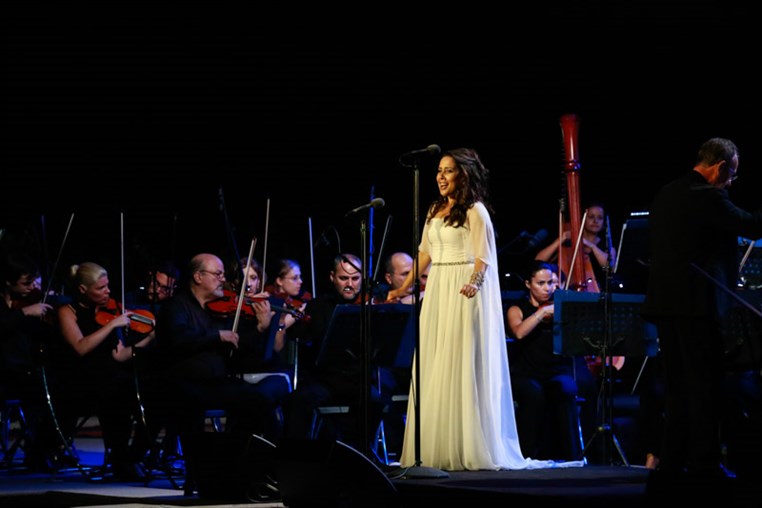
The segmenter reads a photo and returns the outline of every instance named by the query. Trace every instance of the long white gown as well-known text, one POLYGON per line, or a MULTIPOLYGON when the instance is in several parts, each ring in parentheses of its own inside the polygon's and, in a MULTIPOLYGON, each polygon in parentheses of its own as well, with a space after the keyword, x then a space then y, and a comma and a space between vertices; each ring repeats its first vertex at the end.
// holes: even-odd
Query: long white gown
MULTIPOLYGON (((527 459, 522 455, 517 434, 508 366, 494 232, 488 212, 482 203, 476 203, 467 213, 467 227, 447 227, 442 219, 433 219, 424 226, 419 250, 430 254, 432 262, 420 316, 420 396, 421 442, 420 465, 449 471, 468 470, 489 470, 581 466, 582 462, 560 463, 527 459), (488 266, 481 289, 474 298, 467 298, 458 292, 470 280, 476 258, 482 259, 488 266)), ((416 466, 415 447, 415 374, 413 372, 401 461, 403 467, 416 466)))

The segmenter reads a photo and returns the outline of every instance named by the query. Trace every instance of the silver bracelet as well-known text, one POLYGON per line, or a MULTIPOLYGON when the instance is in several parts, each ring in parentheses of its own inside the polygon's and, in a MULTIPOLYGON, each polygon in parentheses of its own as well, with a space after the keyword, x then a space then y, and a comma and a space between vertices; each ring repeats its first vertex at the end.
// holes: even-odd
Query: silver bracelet
POLYGON ((477 289, 480 289, 484 281, 484 273, 482 272, 474 272, 471 276, 469 283, 469 284, 473 285, 477 287, 477 289))

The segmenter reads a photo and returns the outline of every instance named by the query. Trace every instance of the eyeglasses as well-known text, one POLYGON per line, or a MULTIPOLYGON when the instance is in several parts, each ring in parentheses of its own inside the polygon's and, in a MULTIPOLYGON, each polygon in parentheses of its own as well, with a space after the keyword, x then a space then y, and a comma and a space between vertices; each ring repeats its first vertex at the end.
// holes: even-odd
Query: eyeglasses
POLYGON ((200 273, 203 273, 210 274, 217 278, 221 280, 225 278, 224 271, 217 271, 199 270, 200 273))

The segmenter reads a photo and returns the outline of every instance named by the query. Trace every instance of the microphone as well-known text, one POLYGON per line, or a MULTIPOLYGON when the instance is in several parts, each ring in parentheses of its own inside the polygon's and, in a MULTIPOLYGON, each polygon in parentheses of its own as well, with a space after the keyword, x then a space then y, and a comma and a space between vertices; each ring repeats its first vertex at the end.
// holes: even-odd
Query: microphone
MULTIPOLYGON (((528 239, 525 249, 528 251, 533 249, 536 247, 546 239, 548 235, 547 229, 540 229, 532 236, 528 239)), ((525 237, 528 236, 528 233, 525 233, 525 237)))
POLYGON ((402 154, 399 158, 400 161, 407 159, 415 158, 419 156, 428 155, 435 156, 441 153, 441 148, 435 144, 431 144, 425 148, 411 151, 402 154))
POLYGON ((351 210, 344 215, 347 217, 356 213, 372 208, 380 208, 385 205, 385 201, 381 198, 375 198, 370 202, 358 207, 351 210))

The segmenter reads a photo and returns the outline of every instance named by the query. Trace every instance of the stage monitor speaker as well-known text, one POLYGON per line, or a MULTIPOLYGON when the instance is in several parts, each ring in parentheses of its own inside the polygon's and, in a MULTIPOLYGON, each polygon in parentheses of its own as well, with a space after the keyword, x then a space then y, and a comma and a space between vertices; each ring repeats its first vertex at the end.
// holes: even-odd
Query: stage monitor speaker
POLYGON ((311 507, 341 507, 358 506, 375 508, 398 507, 402 506, 399 494, 395 487, 382 471, 360 452, 340 441, 324 440, 290 439, 280 442, 276 450, 275 471, 283 503, 290 508, 311 507))
POLYGON ((238 433, 201 432, 195 435, 189 440, 185 450, 187 479, 197 491, 200 498, 215 501, 235 503, 280 501, 280 495, 275 481, 274 466, 274 458, 275 446, 260 436, 238 433))

